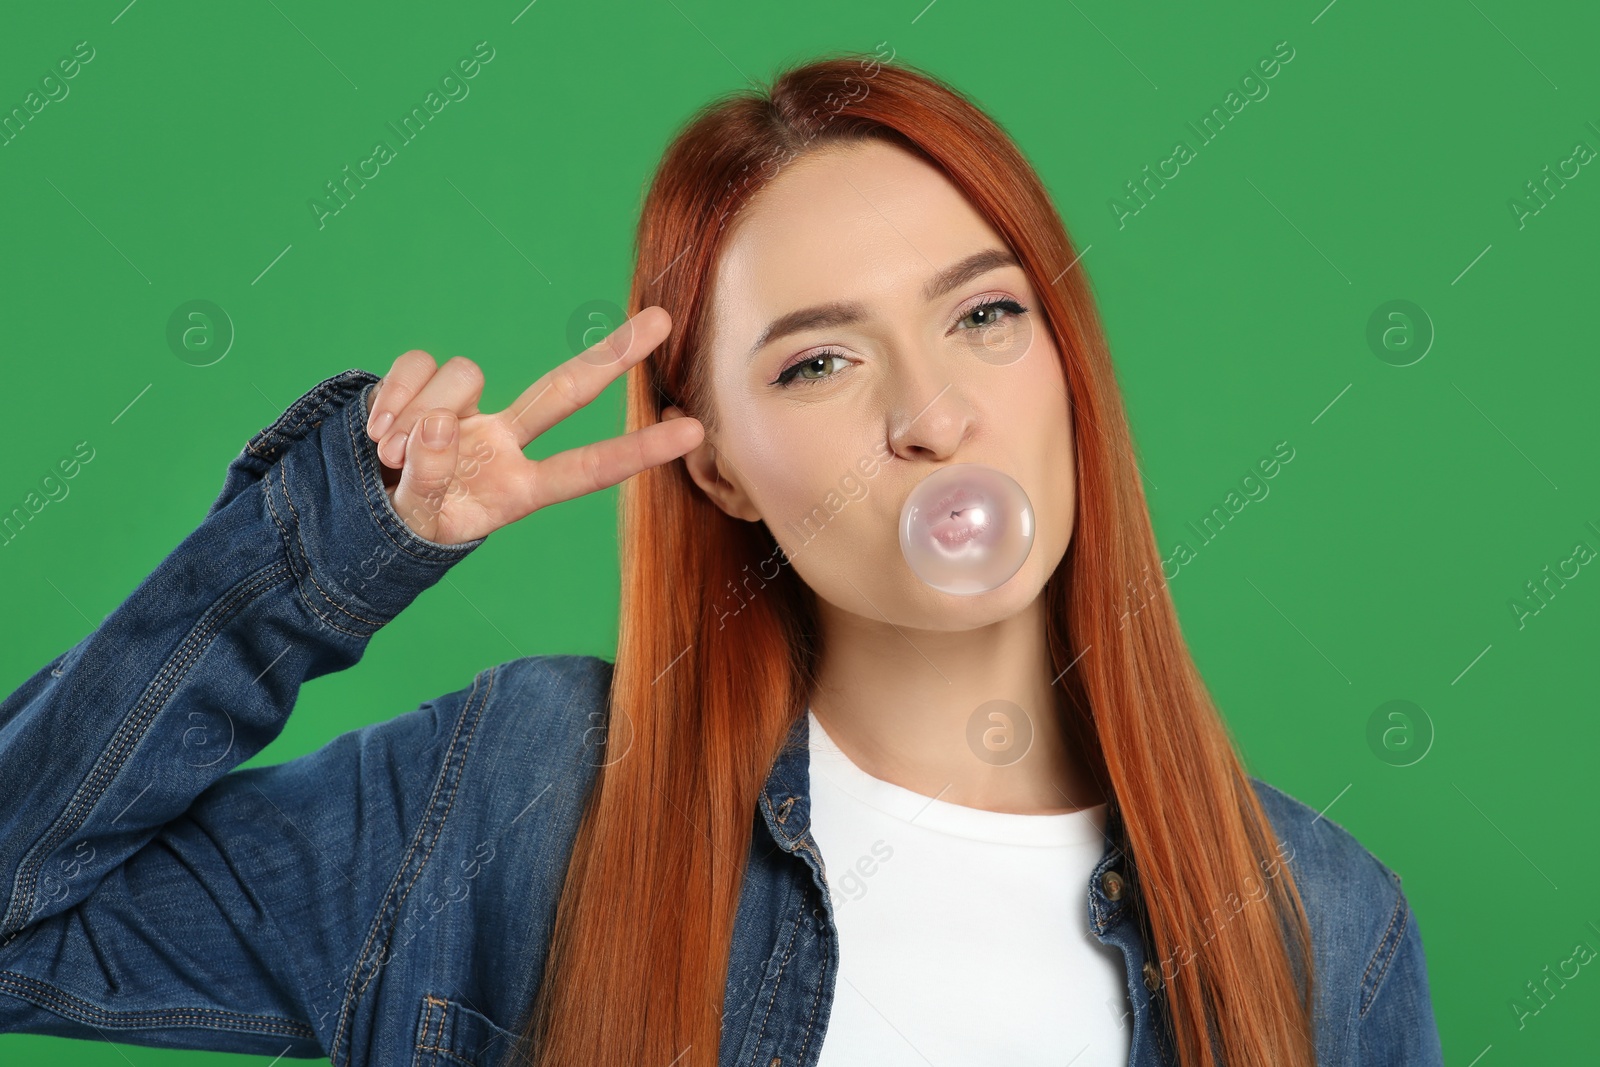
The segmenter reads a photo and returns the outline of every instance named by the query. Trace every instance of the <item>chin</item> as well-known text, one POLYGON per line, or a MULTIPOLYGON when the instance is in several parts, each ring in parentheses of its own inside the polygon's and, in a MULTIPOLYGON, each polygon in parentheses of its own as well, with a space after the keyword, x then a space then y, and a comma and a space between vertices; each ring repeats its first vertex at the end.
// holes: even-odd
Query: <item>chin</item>
POLYGON ((941 591, 925 584, 908 571, 903 577, 902 595, 897 600, 903 607, 897 612, 879 602, 896 626, 933 631, 959 631, 975 629, 1001 622, 1023 612, 1042 595, 1049 573, 1040 573, 1031 558, 1014 575, 996 588, 977 594, 954 594, 941 591))

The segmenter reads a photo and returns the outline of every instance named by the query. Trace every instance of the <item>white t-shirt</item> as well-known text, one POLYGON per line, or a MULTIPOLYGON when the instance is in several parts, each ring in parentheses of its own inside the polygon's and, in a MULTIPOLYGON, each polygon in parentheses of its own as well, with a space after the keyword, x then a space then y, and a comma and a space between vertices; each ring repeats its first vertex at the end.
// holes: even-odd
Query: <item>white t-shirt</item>
POLYGON ((1105 804, 1067 814, 1029 815, 996 812, 951 804, 870 776, 843 755, 808 708, 810 734, 811 830, 824 859, 839 937, 840 970, 818 1067, 960 1067, 995 1064, 1019 1067, 1125 1067, 1130 1055, 1130 1018, 1122 953, 1092 936, 1087 920, 1089 874, 1104 854, 1105 804))

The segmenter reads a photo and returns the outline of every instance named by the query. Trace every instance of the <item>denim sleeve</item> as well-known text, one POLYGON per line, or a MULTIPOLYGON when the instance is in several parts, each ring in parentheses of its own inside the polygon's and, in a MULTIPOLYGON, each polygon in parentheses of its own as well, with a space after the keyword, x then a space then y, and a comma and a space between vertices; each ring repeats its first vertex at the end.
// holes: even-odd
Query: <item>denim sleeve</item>
POLYGON ((1369 974, 1382 968, 1376 987, 1359 1020, 1359 1063, 1392 1067, 1443 1067, 1442 1047, 1433 1010, 1425 956, 1417 919, 1402 893, 1391 931, 1398 929, 1398 934, 1389 933, 1368 966, 1369 974))
POLYGON ((233 770, 280 734, 303 681, 354 665, 374 633, 484 540, 442 546, 416 536, 388 504, 373 445, 363 430, 374 374, 351 369, 318 384, 248 443, 228 469, 221 492, 198 526, 87 637, 38 670, 0 704, 0 1029, 265 1055, 324 1056, 360 977, 350 970, 409 855, 463 704, 473 699, 479 682, 388 721, 344 735, 314 753, 278 766, 233 770))

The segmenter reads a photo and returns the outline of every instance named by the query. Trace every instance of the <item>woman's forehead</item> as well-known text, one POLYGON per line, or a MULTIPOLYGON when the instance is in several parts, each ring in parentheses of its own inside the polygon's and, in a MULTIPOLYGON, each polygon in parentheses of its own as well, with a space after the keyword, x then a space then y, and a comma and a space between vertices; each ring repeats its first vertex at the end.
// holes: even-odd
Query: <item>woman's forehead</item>
POLYGON ((740 214, 721 251, 712 289, 712 303, 719 334, 730 343, 750 346, 768 321, 795 309, 840 299, 865 302, 914 300, 930 276, 976 251, 1005 243, 938 169, 896 146, 873 142, 823 149, 791 163, 759 191, 740 214))

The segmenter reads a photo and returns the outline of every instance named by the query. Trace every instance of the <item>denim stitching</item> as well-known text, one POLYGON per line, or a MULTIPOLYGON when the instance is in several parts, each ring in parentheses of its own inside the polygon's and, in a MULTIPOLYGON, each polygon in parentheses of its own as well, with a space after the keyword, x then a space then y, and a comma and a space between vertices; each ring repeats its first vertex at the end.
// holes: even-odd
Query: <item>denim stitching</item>
POLYGON ((164 709, 178 682, 226 624, 232 621, 234 610, 269 592, 289 575, 287 565, 280 561, 249 576, 209 609, 158 672, 139 701, 124 719, 106 748, 48 832, 21 862, 15 882, 16 890, 5 920, 21 906, 20 926, 0 944, 3 948, 28 926, 27 919, 33 913, 38 871, 57 846, 76 832, 125 761, 125 751, 137 745, 155 717, 164 709))
MULTIPOLYGON (((799 1063, 805 1063, 805 1053, 809 1045, 814 1030, 817 1010, 820 1003, 821 994, 828 981, 828 966, 827 953, 823 954, 821 973, 815 991, 810 1015, 808 1017, 805 1032, 797 1059, 799 1063)), ((810 887, 807 887, 807 896, 810 896, 810 887)))
MULTIPOLYGON (((431 812, 436 805, 442 780, 448 773, 455 746, 460 734, 461 721, 473 709, 472 693, 468 699, 458 719, 441 768, 440 779, 436 781, 433 794, 416 833, 401 862, 369 929, 369 933, 347 985, 346 1000, 341 1008, 339 1028, 335 1035, 334 1045, 336 1049, 342 1039, 352 1001, 364 993, 371 979, 363 983, 358 991, 354 987, 373 942, 382 926, 395 892, 432 818, 431 812)), ((399 901, 395 903, 396 915, 410 890, 409 882, 399 901)), ((488 679, 492 682, 494 669, 490 668, 488 679)), ((474 679, 475 691, 479 680, 474 679)))
POLYGON ((259 442, 247 442, 246 449, 253 457, 270 461, 295 441, 305 439, 299 435, 301 429, 312 416, 324 414, 334 399, 333 395, 325 394, 316 408, 307 408, 305 415, 292 427, 278 429, 266 428, 261 433, 259 442), (270 443, 271 447, 263 451, 257 446, 270 443))
POLYGON ((766 1028, 782 982, 784 973, 792 954, 794 943, 804 912, 806 894, 803 890, 800 905, 800 911, 796 916, 791 929, 790 939, 784 950, 784 954, 777 975, 773 978, 772 992, 766 1012, 763 1016, 749 1064, 753 1065, 760 1050, 761 1042, 766 1036, 766 1028))
POLYGON ((0 972, 0 987, 8 987, 21 997, 64 1016, 82 1021, 129 1029, 160 1025, 184 1025, 191 1022, 204 1028, 278 1033, 286 1036, 316 1039, 315 1031, 302 1021, 275 1016, 253 1015, 222 1010, 196 1008, 140 1012, 114 1012, 99 1008, 55 986, 16 972, 0 972))
MULTIPOLYGON (((465 1067, 476 1067, 476 1061, 442 1044, 445 1036, 446 1021, 450 1016, 452 1002, 425 993, 426 1014, 424 1025, 423 1040, 417 1044, 417 1055, 414 1061, 414 1067, 418 1067, 422 1063, 421 1052, 437 1053, 429 1062, 436 1063, 442 1057, 465 1067), (438 1035, 430 1039, 429 1034, 432 1028, 434 1007, 438 1008, 438 1035)), ((496 1038, 492 1038, 482 1047, 488 1047, 496 1038)))
POLYGON ((446 1051, 439 1047, 443 1034, 443 1027, 445 1011, 445 1002, 429 994, 424 998, 429 1006, 423 1032, 423 1043, 418 1047, 432 1051, 446 1051), (439 1037, 430 1037, 434 1017, 435 1009, 437 1009, 439 1028, 439 1037))
POLYGON ((813 845, 809 835, 809 828, 806 837, 803 837, 796 842, 796 851, 803 849, 811 853, 818 863, 822 876, 826 881, 826 865, 820 854, 813 845))
POLYGON ((281 449, 283 441, 299 439, 299 433, 313 415, 321 413, 333 399, 337 386, 334 382, 325 381, 296 404, 301 407, 299 416, 292 426, 283 424, 283 418, 289 417, 290 411, 285 411, 284 416, 265 427, 251 442, 247 442, 247 448, 256 456, 264 458, 281 449), (270 448, 263 452, 258 446, 269 444, 270 448))
POLYGON ((262 430, 246 444, 246 451, 259 458, 269 459, 279 451, 285 441, 300 439, 299 432, 313 416, 323 414, 329 406, 339 399, 341 375, 321 383, 294 405, 272 424, 262 430), (292 427, 284 427, 279 424, 299 405, 305 405, 302 414, 292 427), (272 447, 264 452, 256 446, 270 443, 272 447))
MULTIPOLYGON (((482 717, 481 710, 474 716, 466 737, 462 742, 460 758, 450 786, 450 793, 443 812, 438 816, 437 826, 428 844, 427 851, 416 866, 416 870, 396 906, 396 917, 408 896, 411 889, 420 877, 432 853, 443 833, 443 829, 465 771, 465 763, 476 728, 482 717)), ((363 984, 358 994, 363 993, 377 973, 375 969, 363 984)), ((379 952, 386 950, 396 930, 392 929, 379 952)), ((454 752, 455 746, 453 737, 450 755, 446 759, 447 770, 450 762, 455 759, 454 752)), ((458 719, 456 736, 459 737, 460 717, 458 719)))
POLYGON ((379 621, 365 618, 332 598, 316 580, 309 556, 300 533, 301 525, 297 509, 292 501, 286 477, 285 465, 279 464, 280 481, 284 499, 295 519, 293 532, 295 541, 299 548, 299 555, 304 564, 306 577, 328 603, 341 612, 376 629, 384 624, 379 621))
MULTIPOLYGON (((780 847, 787 846, 784 850, 791 853, 798 847, 799 835, 791 837, 788 832, 786 826, 777 833, 780 847)), ((777 818, 776 810, 771 803, 770 798, 763 793, 760 799, 774 819, 781 824, 783 820, 777 818)), ((785 819, 790 812, 786 810, 784 815, 785 819)))
MULTIPOLYGON (((269 481, 263 480, 262 491, 270 517, 279 529, 286 557, 292 557, 294 550, 287 524, 283 521, 274 505, 269 481)), ((300 599, 310 613, 331 628, 357 639, 368 639, 372 633, 347 629, 323 614, 305 597, 302 590, 300 599)), ((310 575, 310 563, 305 558, 303 544, 300 553, 302 565, 307 576, 322 594, 325 599, 329 599, 326 594, 310 575)), ((362 622, 369 621, 344 610, 340 604, 330 601, 334 608, 362 622)), ((374 630, 381 625, 374 623, 374 630)))
MULTIPOLYGON (((481 683, 486 683, 484 702, 486 706, 497 668, 490 668, 474 679, 473 688, 459 717, 428 807, 379 907, 346 986, 346 996, 341 1008, 338 1026, 330 1046, 330 1059, 336 1058, 344 1038, 354 1000, 363 994, 371 979, 361 985, 360 991, 354 987, 374 941, 383 926, 393 898, 430 822, 444 778, 448 775, 463 719, 473 712, 474 698, 481 683)), ((399 899, 394 904, 396 916, 415 879, 415 875, 399 899)))
POLYGON ((1358 1017, 1364 1017, 1376 996, 1379 987, 1396 952, 1409 918, 1409 913, 1403 893, 1398 898, 1388 926, 1363 974, 1361 985, 1363 1003, 1359 1006, 1358 1017), (1382 957, 1382 964, 1377 975, 1373 980, 1371 991, 1367 993, 1367 982, 1374 966, 1382 957), (1398 921, 1399 929, 1395 929, 1398 921))
POLYGON ((438 1065, 438 1055, 425 1055, 426 1052, 438 1050, 429 1046, 428 1035, 431 1029, 435 1006, 439 1001, 430 994, 424 994, 420 1022, 421 1035, 416 1042, 411 1067, 428 1067, 428 1065, 438 1065))

